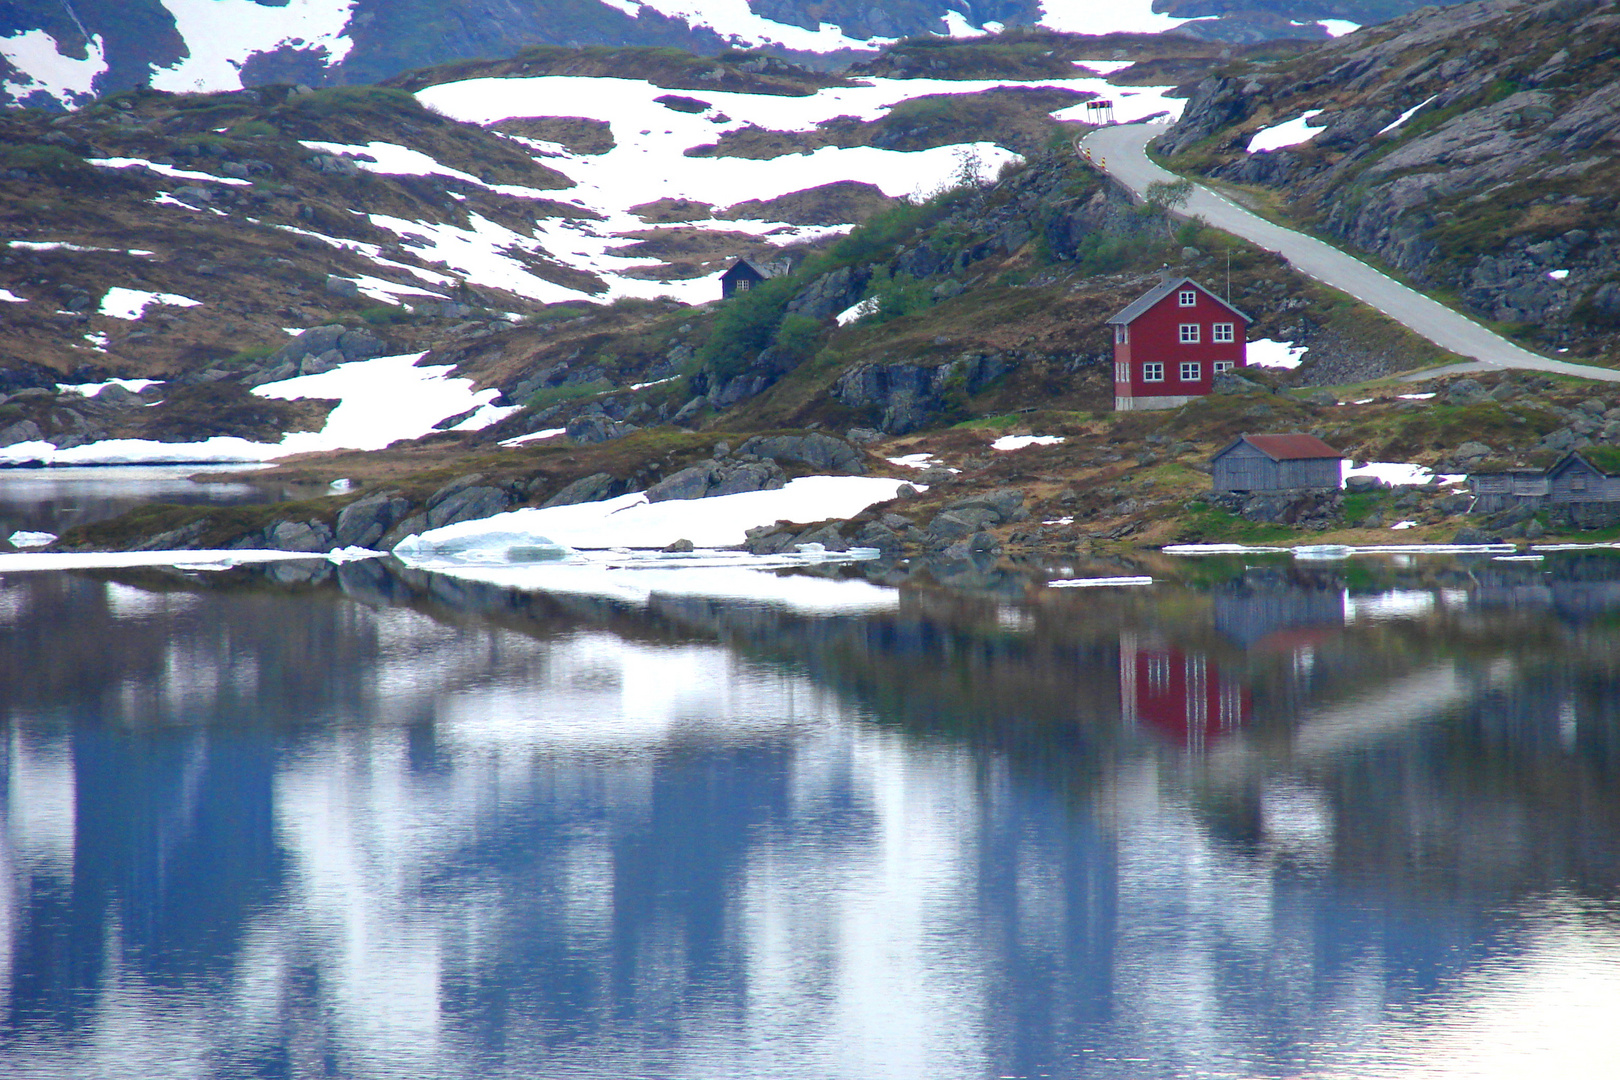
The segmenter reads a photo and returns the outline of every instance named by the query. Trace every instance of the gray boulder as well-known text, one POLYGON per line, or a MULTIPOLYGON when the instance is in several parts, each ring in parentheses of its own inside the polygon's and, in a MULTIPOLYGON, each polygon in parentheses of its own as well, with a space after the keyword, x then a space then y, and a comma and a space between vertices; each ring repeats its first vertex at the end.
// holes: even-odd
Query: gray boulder
POLYGON ((410 502, 394 493, 382 493, 365 497, 346 506, 337 516, 334 536, 337 547, 369 547, 375 544, 410 511, 410 502))
POLYGON ((427 528, 432 529, 460 522, 487 518, 503 512, 510 507, 513 501, 512 495, 503 489, 489 486, 468 486, 460 489, 442 498, 430 500, 427 516, 427 528))
POLYGON ((1481 403, 1489 399, 1489 392, 1476 380, 1464 378, 1454 382, 1441 392, 1439 399, 1442 403, 1450 405, 1469 405, 1481 403))
POLYGON ((580 478, 567 485, 543 503, 542 507, 573 505, 603 500, 610 497, 617 482, 609 473, 601 472, 580 478))
POLYGON ((621 438, 640 430, 640 426, 626 422, 612 420, 605 415, 593 413, 576 417, 568 422, 565 428, 567 435, 581 445, 593 445, 621 438))
POLYGON ((1266 391, 1266 387, 1257 382, 1231 371, 1225 371, 1214 375, 1212 381, 1212 392, 1216 394, 1240 394, 1266 391))
POLYGON ((325 290, 328 295, 345 298, 355 298, 359 296, 359 287, 356 281, 336 275, 328 275, 325 282, 325 290))
POLYGON ((746 440, 738 450, 739 455, 749 455, 776 460, 789 460, 801 462, 823 472, 862 475, 866 470, 861 453, 849 444, 833 436, 818 432, 804 435, 758 436, 746 440))
POLYGON ((743 492, 778 489, 784 485, 785 477, 780 467, 773 461, 735 462, 709 461, 682 469, 647 489, 648 502, 695 499, 743 492))
POLYGON ((24 419, 0 429, 0 446, 8 446, 25 442, 38 441, 44 439, 44 433, 34 421, 24 419))

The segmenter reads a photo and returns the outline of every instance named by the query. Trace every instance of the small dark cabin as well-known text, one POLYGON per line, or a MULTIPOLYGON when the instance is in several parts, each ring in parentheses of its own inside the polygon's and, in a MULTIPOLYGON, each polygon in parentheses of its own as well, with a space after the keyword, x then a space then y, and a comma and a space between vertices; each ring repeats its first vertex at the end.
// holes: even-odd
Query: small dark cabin
POLYGON ((1548 498, 1551 503, 1620 503, 1620 448, 1596 447, 1568 453, 1547 471, 1548 498))
POLYGON ((1342 485, 1341 453, 1316 437, 1303 434, 1276 434, 1272 435, 1242 435, 1211 458, 1213 489, 1218 492, 1270 492, 1306 489, 1337 489, 1342 485))
POLYGON ((772 262, 754 259, 739 258, 736 263, 721 275, 722 299, 728 299, 740 292, 748 291, 764 281, 786 273, 790 267, 786 261, 772 262))

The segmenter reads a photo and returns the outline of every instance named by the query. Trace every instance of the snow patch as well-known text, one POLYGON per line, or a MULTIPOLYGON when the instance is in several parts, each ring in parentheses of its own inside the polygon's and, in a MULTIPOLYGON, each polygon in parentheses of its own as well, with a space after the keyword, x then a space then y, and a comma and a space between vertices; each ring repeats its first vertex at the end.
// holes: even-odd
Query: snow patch
POLYGON ((200 181, 231 186, 252 186, 250 181, 236 178, 216 176, 212 174, 181 169, 170 165, 137 158, 102 158, 98 159, 86 159, 89 164, 99 167, 111 169, 120 169, 140 167, 171 178, 200 181))
POLYGON ((1047 587, 1052 588, 1122 587, 1152 585, 1154 580, 1149 576, 1124 576, 1126 577, 1083 578, 1051 580, 1046 583, 1047 587))
POLYGON ((19 303, 24 303, 28 302, 26 298, 15 294, 6 289, 0 288, 0 302, 19 303))
POLYGON ((1033 445, 1053 445, 1060 444, 1066 441, 1064 437, 1051 436, 1025 435, 1023 436, 1005 436, 994 440, 991 444, 992 449, 999 451, 1012 451, 1033 445))
MULTIPOLYGON (((1426 467, 1412 463, 1372 462, 1353 468, 1351 461, 1345 460, 1342 464, 1342 478, 1346 480, 1352 477, 1370 476, 1394 486, 1427 486, 1437 475, 1426 467)), ((1457 484, 1467 479, 1465 474, 1438 474, 1438 482, 1442 486, 1457 484)))
POLYGON ((1571 270, 1565 269, 1547 271, 1547 277, 1556 281, 1564 281, 1569 275, 1571 270))
POLYGON ((1348 20, 1336 19, 1317 19, 1317 24, 1323 27, 1330 36, 1337 38, 1354 32, 1360 29, 1362 24, 1357 24, 1348 20))
POLYGON ((253 55, 286 47, 309 53, 324 53, 326 67, 342 61, 348 54, 353 43, 344 35, 355 0, 289 0, 282 6, 270 7, 251 0, 160 0, 172 16, 189 55, 169 68, 154 71, 151 81, 153 88, 173 92, 241 89, 240 67, 253 55))
POLYGON ((1420 110, 1433 101, 1437 95, 1431 95, 1430 97, 1400 114, 1400 116, 1375 134, 1382 135, 1400 128, 1420 110))
POLYGON ((137 320, 141 318, 146 308, 155 305, 179 307, 190 307, 201 306, 201 302, 179 294, 156 293, 119 287, 110 288, 103 299, 99 311, 100 315, 126 320, 137 320))
POLYGON ((1301 116, 1259 131, 1252 136, 1247 147, 1249 153, 1265 152, 1306 143, 1324 129, 1309 126, 1309 122, 1325 110, 1308 110, 1301 116))
POLYGON ((441 528, 401 542, 395 553, 423 564, 453 553, 454 561, 503 563, 514 546, 530 549, 560 546, 569 549, 662 549, 684 538, 700 548, 738 547, 745 542, 747 529, 780 521, 809 522, 853 517, 872 504, 893 499, 903 480, 866 477, 814 476, 791 480, 783 488, 698 499, 649 503, 643 492, 598 502, 540 509, 529 508, 441 528))
POLYGON ((1155 13, 1151 0, 1117 0, 1111 3, 1100 3, 1095 0, 1041 0, 1038 24, 1056 31, 1096 35, 1120 32, 1160 33, 1189 21, 1155 13))
POLYGON ((506 447, 511 447, 556 437, 566 433, 566 428, 552 428, 534 432, 501 441, 499 445, 506 447))
POLYGON ((237 566, 275 562, 320 559, 339 563, 381 557, 385 553, 350 547, 324 553, 294 552, 275 550, 170 550, 117 552, 0 554, 0 573, 34 572, 167 566, 199 571, 223 571, 237 566))
POLYGON ((40 90, 65 104, 93 93, 95 79, 108 70, 102 35, 93 35, 89 41, 84 60, 62 54, 58 41, 46 31, 35 29, 0 38, 0 53, 19 73, 4 84, 13 97, 22 98, 40 90))
POLYGON ((1290 342, 1281 342, 1269 339, 1260 339, 1247 343, 1245 355, 1248 366, 1287 369, 1297 368, 1301 363, 1309 347, 1297 346, 1290 342))
POLYGON ((57 388, 60 393, 76 393, 86 397, 91 397, 109 386, 118 386, 131 392, 138 393, 152 386, 158 385, 158 381, 143 379, 111 379, 102 382, 94 383, 72 384, 58 383, 57 388))

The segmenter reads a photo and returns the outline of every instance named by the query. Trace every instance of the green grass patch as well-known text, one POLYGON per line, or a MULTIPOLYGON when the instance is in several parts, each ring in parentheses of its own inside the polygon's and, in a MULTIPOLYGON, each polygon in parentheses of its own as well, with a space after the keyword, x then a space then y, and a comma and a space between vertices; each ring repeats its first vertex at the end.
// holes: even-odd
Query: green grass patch
POLYGON ((578 400, 614 390, 613 384, 606 380, 600 379, 588 382, 555 386, 542 388, 531 395, 524 404, 529 409, 538 411, 560 403, 578 400))
POLYGON ((1286 525, 1255 523, 1217 507, 1201 501, 1189 502, 1183 517, 1182 526, 1177 535, 1177 542, 1216 542, 1266 544, 1295 540, 1301 533, 1286 525))

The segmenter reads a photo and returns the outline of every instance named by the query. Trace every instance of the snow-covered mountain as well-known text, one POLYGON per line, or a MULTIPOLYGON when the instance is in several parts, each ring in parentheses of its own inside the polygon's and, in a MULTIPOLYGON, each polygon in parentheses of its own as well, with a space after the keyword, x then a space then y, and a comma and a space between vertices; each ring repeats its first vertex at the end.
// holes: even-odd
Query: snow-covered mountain
POLYGON ((676 46, 700 52, 759 47, 798 55, 867 52, 900 36, 934 34, 973 35, 1007 26, 1039 26, 1080 33, 1180 31, 1201 36, 1250 41, 1268 37, 1319 37, 1417 6, 1414 0, 1311 0, 1279 15, 1270 0, 1236 0, 1213 4, 1155 0, 896 0, 876 6, 864 0, 77 0, 14 0, 0 6, 0 104, 77 105, 99 94, 145 85, 176 92, 229 90, 275 82, 299 82, 314 86, 380 81, 406 70, 471 57, 509 55, 530 44, 676 46))

